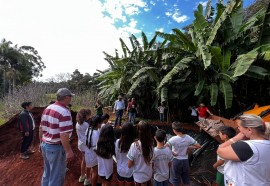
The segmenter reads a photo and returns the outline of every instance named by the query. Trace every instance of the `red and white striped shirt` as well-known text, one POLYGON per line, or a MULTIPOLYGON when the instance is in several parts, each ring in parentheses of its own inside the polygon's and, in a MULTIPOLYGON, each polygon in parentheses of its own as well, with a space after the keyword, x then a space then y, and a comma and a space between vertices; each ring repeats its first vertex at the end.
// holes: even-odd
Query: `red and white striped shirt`
POLYGON ((43 134, 42 139, 42 141, 47 143, 54 144, 61 144, 60 133, 69 133, 73 131, 73 127, 71 114, 69 110, 62 104, 59 102, 57 102, 53 104, 48 106, 43 112, 41 120, 41 124, 43 134))

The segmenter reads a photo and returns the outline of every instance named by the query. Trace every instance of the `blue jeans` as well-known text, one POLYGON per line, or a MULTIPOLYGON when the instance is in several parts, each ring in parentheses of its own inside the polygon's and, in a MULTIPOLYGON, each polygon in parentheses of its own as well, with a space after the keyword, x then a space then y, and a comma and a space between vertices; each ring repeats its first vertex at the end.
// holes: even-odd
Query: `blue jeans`
POLYGON ((169 186, 169 182, 170 181, 166 180, 162 182, 159 182, 154 179, 154 186, 169 186))
POLYGON ((65 174, 66 172, 66 155, 64 149, 62 145, 53 145, 46 143, 43 142, 41 145, 42 154, 44 161, 44 172, 42 177, 41 186, 60 186, 64 185, 65 174))
POLYGON ((129 112, 128 114, 129 118, 129 120, 127 120, 131 123, 134 123, 135 121, 136 113, 129 112))
POLYGON ((163 123, 164 119, 164 113, 160 113, 160 121, 162 121, 163 123))
POLYGON ((124 110, 117 110, 116 113, 115 126, 116 127, 118 123, 118 118, 120 121, 119 122, 119 126, 121 126, 122 118, 124 110))

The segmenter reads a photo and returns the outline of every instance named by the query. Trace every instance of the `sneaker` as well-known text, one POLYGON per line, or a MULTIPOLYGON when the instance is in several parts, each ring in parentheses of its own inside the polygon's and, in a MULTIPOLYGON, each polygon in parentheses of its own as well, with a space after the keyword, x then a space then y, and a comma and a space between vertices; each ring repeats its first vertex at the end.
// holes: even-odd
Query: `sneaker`
POLYGON ((85 186, 90 185, 91 185, 90 181, 86 178, 85 177, 84 184, 85 186))
POLYGON ((79 183, 81 183, 85 181, 86 177, 87 176, 80 176, 79 179, 79 183))
POLYGON ((26 154, 27 153, 28 154, 32 154, 36 152, 33 150, 27 150, 26 154))
POLYGON ((20 157, 20 158, 25 160, 30 158, 29 157, 29 156, 25 154, 21 154, 20 157))

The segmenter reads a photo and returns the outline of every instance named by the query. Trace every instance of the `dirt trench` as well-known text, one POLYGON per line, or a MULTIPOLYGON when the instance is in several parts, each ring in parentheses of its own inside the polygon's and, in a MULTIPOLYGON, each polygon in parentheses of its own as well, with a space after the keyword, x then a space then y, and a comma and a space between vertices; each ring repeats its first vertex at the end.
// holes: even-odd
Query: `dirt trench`
MULTIPOLYGON (((21 134, 17 128, 18 118, 19 113, 13 117, 6 123, 0 127, 0 186, 16 186, 20 185, 31 186, 39 186, 41 183, 41 179, 43 172, 43 160, 42 155, 39 151, 38 127, 40 122, 42 112, 46 107, 35 107, 32 111, 34 118, 36 122, 36 127, 34 133, 33 149, 36 151, 34 154, 30 155, 30 159, 26 160, 19 159, 21 139, 21 134)), ((80 175, 80 168, 81 154, 77 148, 77 135, 74 129, 71 141, 71 145, 74 151, 76 159, 75 160, 67 172, 64 186, 79 186, 84 185, 77 182, 80 175)), ((73 118, 75 118, 75 112, 72 112, 73 118)))

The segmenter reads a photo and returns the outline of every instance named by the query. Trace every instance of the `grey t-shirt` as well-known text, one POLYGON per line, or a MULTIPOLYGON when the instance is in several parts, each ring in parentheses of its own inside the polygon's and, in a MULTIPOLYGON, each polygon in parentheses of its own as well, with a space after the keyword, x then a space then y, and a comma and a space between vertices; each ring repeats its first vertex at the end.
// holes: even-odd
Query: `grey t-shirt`
POLYGON ((157 148, 156 146, 154 149, 154 155, 153 159, 154 167, 154 179, 159 182, 162 182, 169 179, 169 161, 170 163, 173 159, 173 155, 172 152, 169 147, 157 148))

